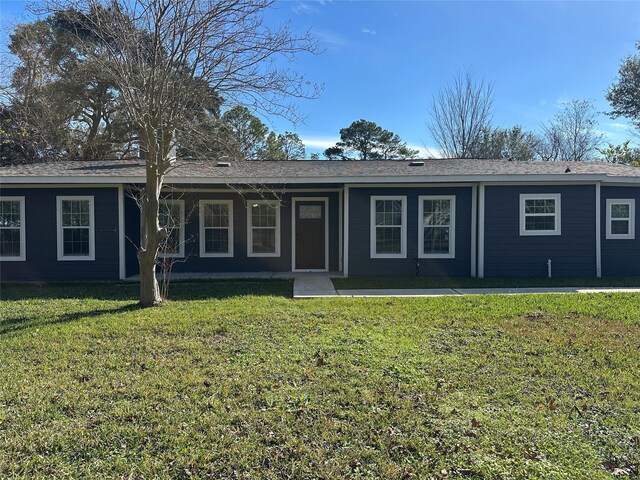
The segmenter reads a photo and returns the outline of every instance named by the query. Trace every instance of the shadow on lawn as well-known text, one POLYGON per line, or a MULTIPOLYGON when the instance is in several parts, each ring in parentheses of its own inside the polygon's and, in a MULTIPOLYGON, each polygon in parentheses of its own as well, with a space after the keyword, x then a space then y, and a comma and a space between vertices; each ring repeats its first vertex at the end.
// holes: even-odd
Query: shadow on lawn
POLYGON ((135 304, 128 304, 123 306, 82 312, 74 312, 58 315, 49 321, 45 320, 20 317, 9 318, 4 320, 0 320, 0 336, 10 333, 15 333, 27 329, 59 324, 71 323, 81 319, 85 319, 99 317, 103 315, 107 315, 130 312, 141 308, 136 302, 135 304))
MULTIPOLYGON (((53 283, 39 284, 31 283, 2 285, 0 293, 0 300, 6 300, 10 301, 32 299, 93 299, 97 300, 134 301, 138 300, 139 284, 135 283, 95 282, 85 282, 83 283, 53 283)), ((272 296, 292 298, 292 280, 221 280, 219 281, 201 281, 175 282, 171 284, 169 291, 169 301, 182 301, 216 299, 226 299, 235 297, 254 296, 272 296)))

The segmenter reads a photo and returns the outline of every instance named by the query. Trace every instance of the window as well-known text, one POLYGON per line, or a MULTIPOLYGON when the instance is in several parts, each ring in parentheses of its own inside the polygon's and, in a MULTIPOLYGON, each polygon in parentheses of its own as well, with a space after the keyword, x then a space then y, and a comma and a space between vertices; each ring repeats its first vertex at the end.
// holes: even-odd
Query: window
POLYGON ((248 256, 280 256, 280 207, 278 201, 251 201, 248 207, 248 256))
POLYGON ((0 259, 4 261, 23 261, 26 259, 25 250, 25 222, 24 197, 0 197, 0 259))
POLYGON ((520 194, 520 235, 561 235, 561 199, 560 194, 520 194))
POLYGON ((57 223, 58 245, 58 260, 95 260, 94 209, 94 197, 82 197, 70 196, 68 197, 57 197, 57 223))
POLYGON ((185 236, 184 227, 185 217, 184 200, 163 199, 160 204, 159 213, 159 227, 165 231, 165 237, 163 242, 161 242, 159 256, 165 258, 173 258, 184 257, 185 236))
POLYGON ((606 231, 606 239, 635 239, 635 199, 606 199, 606 214, 607 218, 606 231))
POLYGON ((419 196, 419 257, 426 258, 455 258, 455 196, 419 196))
POLYGON ((406 196, 371 196, 371 225, 370 238, 371 258, 406 258, 406 196))
POLYGON ((233 202, 229 200, 220 201, 209 200, 200 202, 200 257, 233 257, 233 202))

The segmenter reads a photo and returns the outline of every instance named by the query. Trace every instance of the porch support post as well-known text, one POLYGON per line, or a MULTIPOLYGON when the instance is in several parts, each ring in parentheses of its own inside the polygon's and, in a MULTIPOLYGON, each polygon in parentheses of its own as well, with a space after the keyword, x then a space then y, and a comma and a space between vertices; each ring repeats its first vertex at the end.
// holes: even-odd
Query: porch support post
POLYGON ((343 216, 344 220, 344 231, 343 262, 343 276, 348 278, 349 262, 349 186, 345 184, 344 191, 344 212, 343 216))
POLYGON ((471 246, 470 244, 471 252, 471 277, 477 277, 477 207, 477 201, 478 189, 477 185, 472 185, 471 212, 471 246))
POLYGON ((478 234, 478 278, 484 278, 484 258, 485 224, 485 184, 481 182, 479 185, 478 206, 478 221, 479 225, 478 234))
POLYGON ((595 185, 595 243, 596 249, 595 253, 596 265, 596 275, 599 279, 601 276, 601 182, 597 181, 595 185))
POLYGON ((126 277, 125 248, 125 221, 124 217, 125 213, 124 204, 124 186, 119 184, 118 189, 118 230, 119 252, 119 279, 123 281, 126 277))

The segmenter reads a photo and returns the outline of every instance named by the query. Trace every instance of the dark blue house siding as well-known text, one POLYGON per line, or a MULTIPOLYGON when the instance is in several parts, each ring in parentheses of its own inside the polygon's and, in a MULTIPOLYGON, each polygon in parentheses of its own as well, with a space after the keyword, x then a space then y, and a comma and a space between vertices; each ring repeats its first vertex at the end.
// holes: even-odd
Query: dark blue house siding
POLYGON ((424 276, 471 276, 471 217, 472 187, 399 187, 387 188, 351 187, 349 193, 349 276, 366 275, 416 275, 416 262, 419 262, 419 275, 424 276), (418 199, 419 195, 456 195, 455 259, 436 259, 418 258, 418 199), (407 196, 407 258, 370 258, 370 205, 371 197, 376 195, 407 196))
POLYGON ((485 186, 485 238, 484 269, 485 277, 540 277, 547 276, 547 260, 552 259, 552 276, 564 277, 575 276, 596 276, 595 239, 595 185, 561 185, 519 186, 485 186), (519 197, 521 193, 561 193, 561 235, 537 236, 520 236, 519 229, 520 201, 519 197))
POLYGON ((4 196, 25 196, 26 252, 26 261, 0 261, 0 281, 35 281, 96 280, 117 280, 119 276, 118 192, 116 187, 105 188, 3 188, 0 194, 4 196), (56 196, 93 196, 95 217, 95 261, 57 261, 57 251, 56 196))
POLYGON ((602 276, 635 276, 640 275, 640 188, 636 187, 615 187, 603 186, 601 189, 601 238, 602 276), (635 199, 635 239, 606 239, 606 199, 635 199))
MULTIPOLYGON (((247 257, 247 205, 253 200, 270 199, 268 195, 262 197, 255 193, 248 193, 242 196, 229 189, 229 193, 200 192, 196 191, 173 194, 173 198, 179 198, 185 201, 185 258, 179 259, 173 264, 172 271, 179 272, 253 272, 264 271, 285 272, 292 271, 292 199, 306 197, 328 198, 329 228, 329 271, 339 271, 339 200, 338 192, 286 192, 282 195, 280 211, 280 257, 247 257), (233 223, 234 257, 199 257, 199 200, 233 200, 233 223)), ((126 234, 129 239, 126 251, 126 273, 128 277, 139 272, 136 255, 136 247, 139 243, 140 215, 139 210, 134 201, 129 199, 126 203, 126 234)))

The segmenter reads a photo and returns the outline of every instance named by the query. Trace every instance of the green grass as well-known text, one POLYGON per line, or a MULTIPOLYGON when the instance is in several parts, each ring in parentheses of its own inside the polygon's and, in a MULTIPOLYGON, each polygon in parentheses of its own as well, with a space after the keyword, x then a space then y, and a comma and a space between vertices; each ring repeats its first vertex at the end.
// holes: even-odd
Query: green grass
POLYGON ((640 277, 621 277, 591 278, 584 277, 572 278, 491 278, 451 277, 379 276, 371 277, 365 276, 364 277, 334 278, 332 280, 336 289, 383 289, 387 288, 398 289, 443 288, 506 288, 529 287, 640 287, 640 277))
POLYGON ((622 474, 638 477, 640 455, 640 299, 634 293, 375 299, 332 298, 292 301, 290 282, 222 282, 173 285, 173 300, 160 308, 141 310, 135 306, 136 285, 92 284, 64 285, 2 285, 0 308, 0 477, 137 478, 501 478, 602 479, 622 474))

